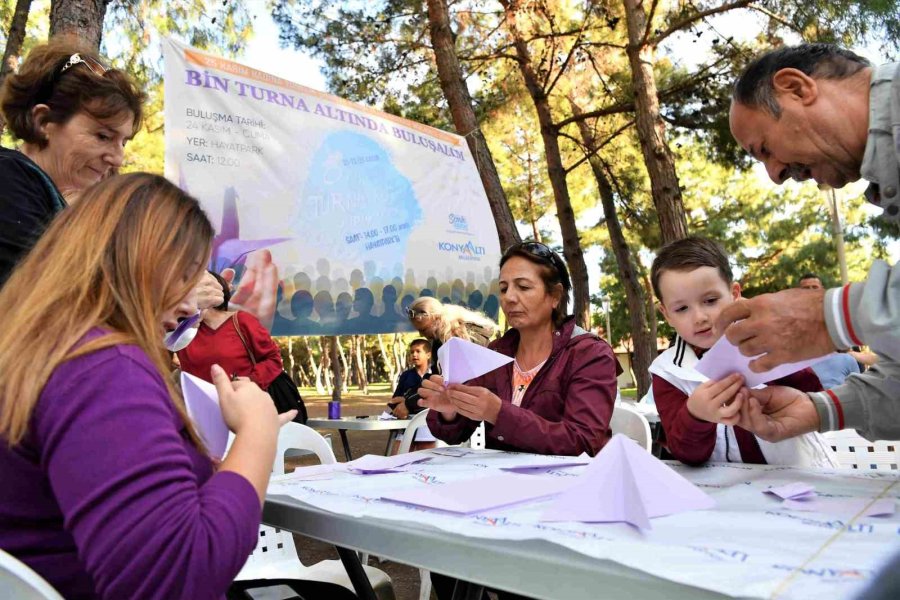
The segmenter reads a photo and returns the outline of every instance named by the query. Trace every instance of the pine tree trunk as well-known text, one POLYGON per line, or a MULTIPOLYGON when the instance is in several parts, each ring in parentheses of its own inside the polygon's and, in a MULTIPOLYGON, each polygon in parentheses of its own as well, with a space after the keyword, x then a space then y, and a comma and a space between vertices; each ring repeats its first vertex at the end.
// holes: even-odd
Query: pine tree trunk
POLYGON ((2 65, 0 65, 0 87, 7 75, 14 70, 16 59, 19 55, 25 38, 27 22, 32 0, 17 0, 7 39, 2 65))
POLYGON ((309 342, 307 337, 303 336, 301 339, 307 351, 308 362, 312 373, 317 394, 321 395, 325 393, 325 389, 322 380, 321 371, 318 365, 310 343, 309 342))
POLYGON ((457 56, 453 35, 451 30, 447 0, 427 0, 427 6, 431 40, 436 62, 441 88, 448 103, 457 133, 465 136, 483 184, 492 212, 502 250, 521 240, 488 146, 478 124, 473 105, 457 56))
POLYGON ((392 384, 396 382, 399 374, 396 368, 395 362, 391 356, 390 357, 386 348, 381 334, 377 334, 378 344, 385 367, 388 373, 389 381, 392 384))
POLYGON ((563 251, 570 274, 573 288, 574 307, 573 312, 577 325, 590 329, 590 300, 588 274, 579 238, 574 214, 566 181, 566 174, 559 145, 558 132, 553 122, 549 98, 542 87, 532 63, 529 48, 517 26, 517 14, 520 0, 501 0, 506 16, 507 29, 512 38, 518 59, 518 65, 528 91, 536 110, 543 140, 549 177, 553 191, 563 242, 563 251))
POLYGON ((341 360, 339 346, 339 340, 337 336, 330 336, 327 340, 329 344, 329 354, 332 371, 332 384, 331 393, 332 401, 340 402, 343 389, 343 384, 341 360))
POLYGON ((667 143, 665 123, 660 115, 656 84, 653 69, 653 49, 643 40, 646 27, 646 13, 640 0, 623 0, 629 41, 626 51, 630 62, 635 102, 635 114, 639 141, 650 181, 653 200, 657 213, 663 243, 687 237, 687 225, 684 208, 673 156, 667 143))
POLYGON ((658 348, 657 341, 659 336, 658 331, 658 325, 657 310, 651 282, 648 275, 645 272, 642 276, 643 286, 646 292, 647 304, 647 313, 649 317, 649 324, 654 346, 652 355, 654 359, 658 356, 658 348))
POLYGON ((332 394, 332 376, 330 354, 330 348, 328 342, 328 338, 319 335, 318 340, 320 350, 319 363, 319 370, 321 374, 322 381, 324 388, 324 393, 328 394, 332 394))
POLYGON ((341 373, 342 390, 345 394, 348 390, 350 371, 349 365, 343 345, 339 336, 336 336, 334 340, 340 357, 341 373))
MULTIPOLYGON (((655 355, 655 339, 650 337, 650 330, 645 309, 645 298, 638 276, 632 253, 626 242, 616 211, 613 188, 600 158, 595 152, 597 145, 593 132, 587 122, 582 119, 577 122, 586 150, 591 153, 589 162, 598 186, 611 245, 619 271, 619 278, 624 286, 630 319, 634 353, 632 364, 639 398, 650 389, 650 379, 649 367, 655 355)), ((571 97, 570 100, 574 115, 579 115, 583 112, 571 97)), ((609 340, 612 345, 611 332, 608 332, 609 340)))
POLYGON ((354 347, 353 360, 357 376, 357 384, 363 395, 368 394, 368 382, 365 363, 365 336, 361 335, 354 336, 356 340, 354 347))
POLYGON ((106 10, 110 0, 51 0, 49 37, 52 38, 58 35, 73 35, 90 45, 94 50, 99 51, 101 41, 106 10))
POLYGON ((288 337, 287 340, 288 360, 287 371, 292 380, 297 385, 298 379, 295 374, 296 370, 296 363, 294 355, 294 350, 293 337, 288 337))

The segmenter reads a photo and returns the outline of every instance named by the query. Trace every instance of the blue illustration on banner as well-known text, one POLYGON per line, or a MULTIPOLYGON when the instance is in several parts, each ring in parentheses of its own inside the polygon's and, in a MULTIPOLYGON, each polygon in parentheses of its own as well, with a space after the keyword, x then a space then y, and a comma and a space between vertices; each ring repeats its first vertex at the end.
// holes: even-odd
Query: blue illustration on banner
POLYGON ((411 183, 394 165, 388 152, 372 138, 358 133, 341 131, 328 135, 313 155, 308 178, 297 203, 298 211, 292 223, 293 232, 321 254, 342 256, 347 262, 371 260, 391 268, 390 276, 402 276, 404 259, 411 231, 422 221, 422 210, 411 183))

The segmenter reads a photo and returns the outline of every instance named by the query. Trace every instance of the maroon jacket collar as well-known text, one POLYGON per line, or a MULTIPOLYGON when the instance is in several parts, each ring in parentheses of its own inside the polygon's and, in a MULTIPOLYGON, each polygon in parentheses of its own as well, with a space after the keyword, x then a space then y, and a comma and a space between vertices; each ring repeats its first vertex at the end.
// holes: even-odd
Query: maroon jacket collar
MULTIPOLYGON (((576 328, 574 316, 568 316, 560 327, 555 329, 553 333, 553 346, 548 361, 561 352, 573 338, 586 334, 594 335, 580 328, 576 328)), ((491 349, 508 356, 515 356, 520 340, 520 335, 517 329, 510 329, 498 340, 490 344, 491 349)))

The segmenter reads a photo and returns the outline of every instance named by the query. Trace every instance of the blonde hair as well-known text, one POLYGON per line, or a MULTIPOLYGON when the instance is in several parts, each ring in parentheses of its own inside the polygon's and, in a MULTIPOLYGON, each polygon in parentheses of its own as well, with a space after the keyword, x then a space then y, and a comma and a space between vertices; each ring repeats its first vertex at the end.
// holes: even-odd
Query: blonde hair
POLYGON ((411 303, 409 308, 415 311, 421 311, 426 313, 433 319, 432 326, 434 337, 443 343, 452 337, 456 337, 484 344, 495 336, 499 329, 498 324, 485 315, 456 305, 442 303, 434 297, 420 297, 411 303), (484 336, 484 340, 474 338, 472 334, 477 332, 479 338, 484 336))
POLYGON ((13 273, 0 292, 0 304, 7 327, 0 329, 0 371, 4 378, 0 395, 0 433, 12 447, 21 441, 27 431, 30 417, 43 389, 55 369, 64 362, 114 345, 133 344, 145 352, 160 374, 193 442, 203 448, 187 417, 183 401, 173 382, 167 376, 169 359, 161 340, 160 316, 183 300, 199 279, 210 251, 214 231, 197 201, 160 176, 137 173, 112 177, 88 189, 76 205, 63 211, 13 273), (78 346, 84 335, 97 326, 110 332, 78 346))

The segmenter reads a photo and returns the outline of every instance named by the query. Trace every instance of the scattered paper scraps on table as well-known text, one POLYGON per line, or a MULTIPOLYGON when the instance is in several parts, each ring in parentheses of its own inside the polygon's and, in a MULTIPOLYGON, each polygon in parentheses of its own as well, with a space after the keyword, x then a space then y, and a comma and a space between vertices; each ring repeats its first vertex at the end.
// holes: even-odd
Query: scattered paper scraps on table
POLYGON ((349 472, 366 475, 386 473, 399 472, 405 467, 430 460, 429 457, 420 453, 408 453, 392 456, 387 456, 367 455, 344 464, 349 472))

